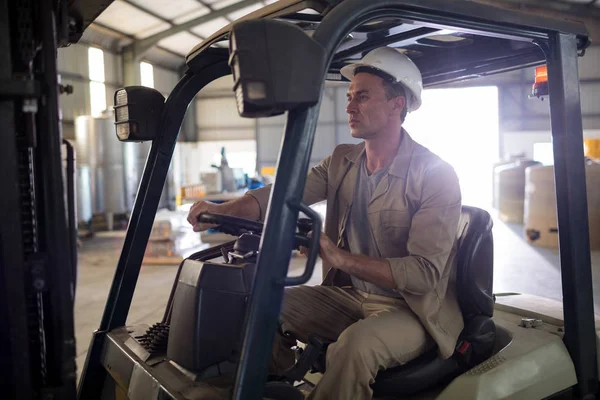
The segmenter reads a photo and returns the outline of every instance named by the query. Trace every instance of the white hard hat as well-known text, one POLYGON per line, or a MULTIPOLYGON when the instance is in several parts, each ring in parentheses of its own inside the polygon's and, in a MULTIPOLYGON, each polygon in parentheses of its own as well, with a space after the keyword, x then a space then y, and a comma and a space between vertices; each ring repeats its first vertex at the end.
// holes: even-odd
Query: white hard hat
POLYGON ((340 72, 345 77, 350 81, 354 75, 355 71, 358 67, 369 67, 381 71, 395 79, 395 81, 402 84, 406 90, 407 111, 416 111, 421 106, 422 78, 421 73, 413 61, 396 49, 389 47, 380 47, 369 52, 360 62, 351 64, 343 67, 340 72))

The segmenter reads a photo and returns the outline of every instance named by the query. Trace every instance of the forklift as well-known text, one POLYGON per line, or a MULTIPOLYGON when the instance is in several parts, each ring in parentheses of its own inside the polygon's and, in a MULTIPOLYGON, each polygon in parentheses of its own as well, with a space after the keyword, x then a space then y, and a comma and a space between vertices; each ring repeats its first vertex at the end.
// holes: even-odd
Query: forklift
MULTIPOLYGON (((153 141, 99 329, 93 334, 76 396, 80 399, 302 399, 295 381, 315 382, 324 370, 323 359, 328 345, 315 336, 298 353, 296 365, 274 380, 266 374, 285 287, 306 283, 313 273, 318 252, 319 215, 301 200, 315 133, 325 81, 344 81, 339 69, 383 45, 402 49, 422 71, 424 88, 545 65, 548 71, 548 82, 535 90, 550 99, 563 295, 562 303, 520 293, 493 293, 493 244, 491 217, 485 211, 464 205, 456 241, 459 245, 457 284, 461 292, 459 301, 466 323, 454 355, 446 361, 429 352, 405 365, 380 372, 373 383, 375 398, 487 399, 592 399, 598 394, 598 337, 593 304, 582 125, 577 60, 591 43, 584 25, 466 1, 420 0, 282 0, 248 15, 212 35, 186 56, 187 71, 166 99, 154 88, 126 87, 114 93, 116 134, 120 141, 153 141), (187 107, 204 87, 216 79, 231 75, 239 114, 246 119, 288 114, 268 211, 263 222, 205 213, 200 221, 218 225, 218 230, 237 236, 237 239, 190 256, 180 266, 161 322, 149 321, 149 325, 125 326, 141 264, 177 138, 187 107), (287 277, 287 269, 294 247, 309 247, 305 271, 300 276, 287 277), (456 37, 452 41, 440 40, 441 35, 456 37)), ((54 182, 55 203, 49 204, 64 212, 39 218, 48 230, 47 218, 58 219, 66 234, 69 223, 60 201, 60 182, 54 182)), ((56 255, 63 250, 60 268, 70 273, 67 242, 47 265, 57 271, 56 255)), ((10 156, 16 174, 15 148, 18 148, 14 136, 1 151, 10 156)), ((14 272, 19 268, 7 269, 6 236, 2 234, 2 273, 14 272)), ((11 347, 13 378, 23 356, 11 347)), ((58 167, 59 159, 56 152, 45 155, 58 167)), ((12 214, 29 205, 13 203, 12 214)), ((51 131, 53 143, 60 143, 60 133, 51 131)), ((3 308, 2 312, 16 320, 16 312, 3 308)), ((43 177, 52 171, 37 171, 43 177)))
POLYGON ((279 1, 222 29, 190 51, 186 60, 188 71, 165 101, 157 91, 134 86, 115 92, 116 130, 120 140, 154 140, 104 317, 92 340, 79 392, 80 398, 108 398, 115 392, 134 398, 294 398, 281 384, 309 378, 307 372, 322 372, 326 344, 314 337, 283 380, 267 382, 267 365, 285 286, 303 284, 312 274, 317 253, 315 237, 309 239, 303 234, 322 222, 301 199, 325 80, 342 81, 340 69, 378 46, 402 48, 422 71, 424 87, 470 79, 547 64, 554 144, 564 304, 520 294, 492 294, 493 271, 491 221, 484 211, 465 207, 457 239, 460 243, 457 285, 466 328, 453 358, 443 361, 429 353, 404 366, 381 372, 374 381, 375 397, 458 398, 550 398, 554 396, 588 398, 597 392, 596 332, 592 298, 581 123, 576 60, 590 43, 585 28, 578 23, 542 18, 468 2, 424 1, 279 1), (220 230, 240 237, 237 241, 192 256, 181 264, 163 320, 151 326, 124 326, 157 201, 186 107, 200 90, 215 79, 231 74, 239 114, 250 119, 288 113, 269 209, 263 224, 227 216, 203 214, 202 222, 218 224, 220 230), (301 244, 310 246, 306 269, 300 277, 285 276, 292 249, 301 244), (454 35, 455 41, 439 41, 440 35, 454 35), (309 217, 309 221, 297 221, 300 210, 309 217))

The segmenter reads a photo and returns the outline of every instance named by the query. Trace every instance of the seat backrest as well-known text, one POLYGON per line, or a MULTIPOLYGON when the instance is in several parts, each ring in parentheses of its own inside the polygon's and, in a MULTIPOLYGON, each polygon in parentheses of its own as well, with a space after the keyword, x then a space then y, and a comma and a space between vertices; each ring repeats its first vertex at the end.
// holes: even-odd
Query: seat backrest
POLYGON ((494 307, 493 290, 493 252, 492 219, 488 212, 475 207, 463 206, 457 236, 458 243, 457 286, 457 296, 463 315, 466 320, 478 315, 492 316, 494 307))

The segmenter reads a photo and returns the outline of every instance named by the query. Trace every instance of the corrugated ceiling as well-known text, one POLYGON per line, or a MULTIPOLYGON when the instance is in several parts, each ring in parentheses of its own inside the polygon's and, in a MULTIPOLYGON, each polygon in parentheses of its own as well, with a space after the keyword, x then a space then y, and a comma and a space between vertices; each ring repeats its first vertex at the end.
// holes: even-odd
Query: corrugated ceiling
MULTIPOLYGON (((116 0, 105 9, 84 33, 81 42, 97 45, 114 52, 120 52, 122 48, 137 40, 146 38, 175 26, 209 14, 240 2, 243 0, 116 0)), ((185 55, 202 40, 229 23, 269 4, 275 0, 264 1, 258 0, 251 4, 225 15, 217 17, 183 32, 178 32, 159 41, 155 47, 145 54, 144 58, 170 69, 175 69, 183 64, 185 55)))
MULTIPOLYGON (((212 13, 241 2, 243 0, 116 0, 105 9, 84 33, 81 42, 97 45, 118 53, 124 47, 136 40, 147 38, 160 32, 166 31, 175 26, 212 13)), ((195 46, 205 38, 231 22, 275 1, 276 0, 245 0, 245 6, 223 16, 217 15, 208 21, 182 32, 176 32, 172 35, 162 39, 149 51, 144 54, 144 58, 153 63, 172 69, 177 69, 183 64, 185 55, 195 46)), ((520 2, 538 5, 542 3, 547 5, 559 3, 567 4, 566 0, 545 0, 541 1, 533 0, 525 1, 520 2)), ((590 0, 570 0, 571 4, 579 2, 589 4, 590 0)), ((519 0, 502 0, 510 4, 519 0)))

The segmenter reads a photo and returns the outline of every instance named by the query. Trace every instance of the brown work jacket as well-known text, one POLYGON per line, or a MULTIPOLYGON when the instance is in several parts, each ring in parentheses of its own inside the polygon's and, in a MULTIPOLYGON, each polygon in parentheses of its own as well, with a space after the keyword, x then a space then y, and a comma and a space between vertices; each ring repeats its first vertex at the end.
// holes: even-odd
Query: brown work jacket
MULTIPOLYGON (((382 257, 388 259, 398 291, 438 345, 440 356, 445 359, 452 355, 464 323, 456 296, 457 233, 461 209, 461 194, 458 179, 452 167, 427 149, 416 143, 404 129, 398 152, 372 197, 368 207, 369 221, 382 257)), ((331 155, 309 171, 306 182, 303 201, 309 205, 327 199, 327 209, 324 233, 342 249, 348 250, 344 239, 347 219, 349 215, 361 157, 365 150, 364 142, 360 144, 343 144, 336 147, 331 155)), ((351 281, 346 273, 323 264, 324 285, 351 286, 351 281)), ((270 186, 247 192, 259 202, 262 220, 267 212, 270 186)))

